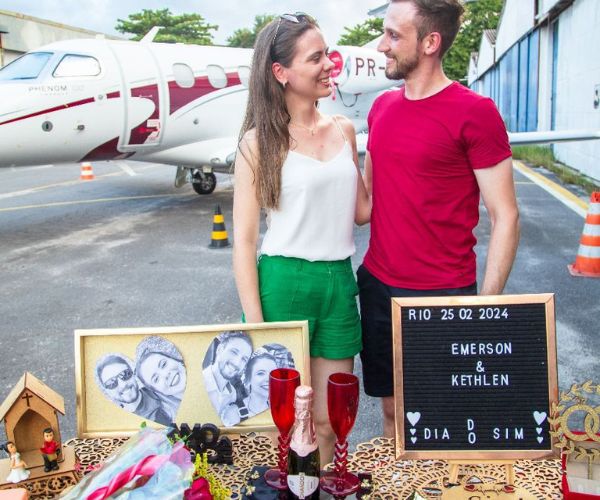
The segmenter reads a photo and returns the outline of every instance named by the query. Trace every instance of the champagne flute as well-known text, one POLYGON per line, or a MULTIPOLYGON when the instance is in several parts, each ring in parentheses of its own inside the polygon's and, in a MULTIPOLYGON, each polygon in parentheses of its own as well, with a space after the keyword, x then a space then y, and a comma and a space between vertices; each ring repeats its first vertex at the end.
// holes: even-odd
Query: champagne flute
POLYGON ((288 466, 287 461, 290 439, 289 434, 294 422, 295 417, 294 406, 294 396, 296 388, 300 385, 300 375, 297 370, 289 368, 280 368, 271 371, 269 379, 269 390, 270 408, 274 423, 279 431, 278 462, 278 467, 270 469, 265 473, 265 480, 270 487, 279 490, 283 490, 287 489, 287 470, 288 466))
POLYGON ((321 478, 321 489, 337 498, 343 498, 354 493, 358 490, 360 482, 357 476, 347 471, 347 464, 348 446, 347 437, 355 422, 358 408, 359 394, 359 385, 358 378, 350 373, 334 373, 328 378, 327 394, 329 419, 336 436, 334 464, 334 471, 324 473, 321 478))

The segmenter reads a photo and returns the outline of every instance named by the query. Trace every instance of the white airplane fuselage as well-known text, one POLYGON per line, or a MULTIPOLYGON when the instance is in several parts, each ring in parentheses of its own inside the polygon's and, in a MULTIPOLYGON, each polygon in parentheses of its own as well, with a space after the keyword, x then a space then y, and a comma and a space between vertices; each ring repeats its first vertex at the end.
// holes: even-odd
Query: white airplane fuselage
POLYGON ((247 93, 238 73, 249 70, 252 51, 245 49, 126 42, 102 40, 79 40, 52 44, 39 49, 37 53, 52 53, 37 79, 2 81, 0 108, 0 166, 46 163, 64 161, 102 160, 149 155, 163 150, 218 137, 236 136, 239 130, 247 93), (98 75, 56 77, 52 73, 63 58, 69 56, 90 57, 98 61, 100 71, 98 75), (224 88, 212 86, 205 70, 211 63, 215 65, 215 82, 223 73, 227 80, 216 82, 224 88), (186 87, 178 84, 173 73, 179 69, 182 73, 190 70, 180 80, 186 87), (226 65, 217 66, 219 61, 226 61, 226 65), (197 75, 201 67, 205 74, 197 75))
MULTIPOLYGON (((26 54, 41 70, 15 79, 1 78, 10 65, 0 70, 0 167, 70 162, 124 159, 151 161, 192 168, 230 166, 246 106, 252 49, 92 39, 56 42, 26 54)), ((395 84, 384 77, 384 56, 371 49, 339 47, 338 57, 340 68, 335 96, 322 100, 321 109, 326 113, 342 113, 353 119, 358 129, 366 129, 366 117, 372 102, 381 90, 395 84), (344 85, 351 91, 344 93, 344 85)))

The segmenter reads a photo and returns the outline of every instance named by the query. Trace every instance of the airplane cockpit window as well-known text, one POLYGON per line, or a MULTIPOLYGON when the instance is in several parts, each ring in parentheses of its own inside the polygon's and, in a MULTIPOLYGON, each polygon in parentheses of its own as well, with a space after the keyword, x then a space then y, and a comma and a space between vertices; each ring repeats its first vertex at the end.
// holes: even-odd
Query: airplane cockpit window
POLYGON ((223 88, 227 86, 227 76, 224 69, 220 66, 216 65, 208 65, 206 69, 209 82, 214 88, 223 88))
POLYGON ((243 86, 248 87, 249 83, 250 71, 250 67, 246 66, 239 66, 238 69, 238 74, 240 81, 243 86))
POLYGON ((101 70, 99 62, 96 58, 89 56, 68 54, 63 57, 53 72, 53 76, 58 78, 65 77, 76 77, 95 76, 99 75, 101 70))
POLYGON ((172 68, 175 81, 179 87, 186 88, 190 88, 194 86, 195 80, 192 68, 186 64, 182 63, 174 63, 172 68))
POLYGON ((45 66, 52 55, 52 52, 32 52, 24 55, 13 61, 0 69, 0 81, 17 80, 28 80, 37 78, 45 66))

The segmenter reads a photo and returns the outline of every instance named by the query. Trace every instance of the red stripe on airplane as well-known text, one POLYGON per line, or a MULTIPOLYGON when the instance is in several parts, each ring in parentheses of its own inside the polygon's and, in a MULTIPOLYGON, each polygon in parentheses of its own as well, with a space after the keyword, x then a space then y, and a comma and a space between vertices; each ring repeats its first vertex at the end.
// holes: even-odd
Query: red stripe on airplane
MULTIPOLYGON (((147 119, 147 120, 159 118, 159 92, 158 83, 144 86, 131 89, 131 97, 145 98, 151 100, 154 104, 154 111, 147 119)), ((146 126, 148 125, 146 120, 139 125, 131 130, 128 144, 133 145, 143 144, 151 133, 157 130, 156 128, 146 126)))
MULTIPOLYGON (((181 87, 174 81, 168 82, 170 105, 170 114, 174 113, 181 108, 193 101, 216 90, 214 86, 210 83, 207 76, 196 77, 193 86, 188 88, 181 87)), ((226 88, 242 84, 237 73, 229 73, 227 76, 227 83, 226 88)))
POLYGON ((84 157, 79 160, 79 162, 88 161, 98 161, 120 159, 124 159, 134 154, 134 152, 121 153, 118 149, 119 138, 116 137, 99 146, 87 153, 84 157))
MULTIPOLYGON (((0 125, 4 125, 29 118, 52 112, 66 109, 94 102, 94 98, 87 98, 81 100, 69 103, 64 104, 50 108, 26 115, 16 118, 5 121, 0 123, 0 125)), ((107 98, 114 98, 120 96, 120 92, 114 92, 110 94, 107 94, 107 98)))

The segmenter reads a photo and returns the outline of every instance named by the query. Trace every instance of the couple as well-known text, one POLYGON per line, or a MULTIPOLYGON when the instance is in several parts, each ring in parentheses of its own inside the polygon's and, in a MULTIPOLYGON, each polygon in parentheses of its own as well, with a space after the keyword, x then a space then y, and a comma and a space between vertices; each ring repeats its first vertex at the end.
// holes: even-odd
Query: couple
POLYGON ((284 14, 267 25, 257 37, 249 83, 249 99, 235 164, 234 217, 234 271, 241 304, 247 322, 309 320, 311 378, 315 395, 314 412, 322 465, 331 462, 335 437, 328 420, 326 389, 328 376, 334 372, 352 372, 354 356, 361 351, 366 394, 382 398, 385 436, 394 436, 391 296, 464 295, 477 294, 474 229, 479 219, 478 203, 481 194, 491 222, 491 234, 481 294, 501 294, 515 257, 518 238, 518 213, 512 177, 511 152, 505 127, 493 102, 446 78, 441 61, 459 30, 463 8, 460 0, 390 0, 384 23, 384 34, 377 48, 387 56, 386 75, 405 84, 401 89, 385 93, 376 100, 369 115, 369 136, 363 181, 358 165, 355 131, 348 118, 320 114, 317 101, 330 95, 333 63, 328 57, 326 44, 315 20, 304 14, 284 14), (358 274, 358 288, 349 257, 354 254, 353 225, 371 222, 370 246, 358 274), (256 262, 262 209, 267 212, 267 230, 256 262), (361 320, 355 298, 360 289, 361 320))
POLYGON ((218 335, 211 345, 204 359, 203 380, 210 400, 224 425, 229 427, 269 409, 269 376, 271 371, 277 368, 294 368, 294 363, 290 351, 280 344, 268 344, 254 351, 252 341, 244 331, 227 331, 218 335))
POLYGON ((176 414, 182 399, 186 384, 186 371, 182 356, 173 343, 161 337, 146 337, 137 345, 135 366, 129 358, 119 353, 110 353, 100 358, 96 363, 95 376, 96 383, 108 398, 125 410, 141 417, 166 426, 176 421, 176 414))

